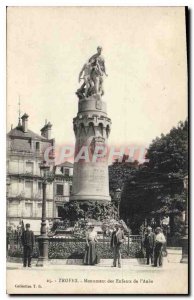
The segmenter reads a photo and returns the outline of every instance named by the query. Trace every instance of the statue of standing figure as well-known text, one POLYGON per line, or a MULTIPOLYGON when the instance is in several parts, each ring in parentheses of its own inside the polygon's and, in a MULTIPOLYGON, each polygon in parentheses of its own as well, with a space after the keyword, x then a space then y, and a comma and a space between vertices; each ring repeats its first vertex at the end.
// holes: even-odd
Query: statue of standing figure
POLYGON ((77 90, 76 94, 80 100, 88 97, 94 94, 97 94, 101 96, 104 95, 103 80, 104 73, 107 77, 108 76, 106 72, 105 63, 104 59, 101 54, 102 52, 102 47, 98 46, 100 47, 97 47, 97 53, 92 56, 84 65, 79 75, 79 82, 80 82, 82 78, 84 81, 81 87, 77 90))

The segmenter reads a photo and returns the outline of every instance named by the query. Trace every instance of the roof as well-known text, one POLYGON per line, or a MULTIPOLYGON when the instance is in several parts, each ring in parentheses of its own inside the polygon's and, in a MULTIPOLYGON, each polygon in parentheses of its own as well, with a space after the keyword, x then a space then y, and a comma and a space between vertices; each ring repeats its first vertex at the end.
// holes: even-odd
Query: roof
POLYGON ((23 119, 27 119, 29 117, 26 113, 20 118, 23 119))
POLYGON ((12 139, 10 143, 10 150, 14 151, 27 152, 31 153, 32 151, 30 141, 29 139, 12 139))
POLYGON ((72 168, 73 167, 73 163, 66 161, 65 162, 55 166, 62 167, 67 167, 72 168))
POLYGON ((48 128, 51 128, 52 126, 53 125, 49 122, 46 124, 45 124, 41 130, 41 132, 48 128))
POLYGON ((30 138, 42 140, 46 140, 48 139, 44 137, 40 135, 39 135, 28 129, 28 131, 26 132, 23 131, 22 128, 17 126, 8 133, 8 136, 18 137, 25 138, 30 138))

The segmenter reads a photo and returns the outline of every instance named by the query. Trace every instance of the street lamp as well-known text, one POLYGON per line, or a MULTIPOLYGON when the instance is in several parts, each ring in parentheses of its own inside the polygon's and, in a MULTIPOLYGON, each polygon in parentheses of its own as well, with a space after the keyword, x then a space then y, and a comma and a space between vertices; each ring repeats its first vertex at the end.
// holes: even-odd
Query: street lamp
POLYGON ((46 225, 46 190, 47 184, 49 184, 53 182, 55 174, 55 170, 54 168, 51 172, 50 167, 50 166, 46 164, 45 160, 44 162, 40 164, 40 172, 42 180, 42 189, 43 193, 42 204, 42 212, 41 227, 40 231, 41 235, 38 237, 39 249, 39 257, 37 262, 37 266, 43 267, 48 261, 48 239, 46 225))
POLYGON ((119 213, 120 207, 121 196, 122 190, 119 188, 117 188, 115 192, 115 198, 118 206, 117 210, 118 208, 118 217, 120 217, 119 213))
POLYGON ((181 239, 182 247, 182 257, 180 262, 183 263, 188 263, 188 175, 186 175, 183 180, 184 188, 186 192, 186 201, 185 218, 184 231, 184 235, 181 239))

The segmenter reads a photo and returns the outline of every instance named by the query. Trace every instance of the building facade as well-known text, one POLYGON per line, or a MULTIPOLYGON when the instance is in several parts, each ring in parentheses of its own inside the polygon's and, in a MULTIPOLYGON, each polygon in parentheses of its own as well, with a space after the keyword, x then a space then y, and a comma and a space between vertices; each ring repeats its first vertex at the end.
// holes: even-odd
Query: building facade
POLYGON ((72 192, 72 188, 73 168, 73 164, 69 162, 65 162, 61 164, 56 166, 55 176, 54 189, 54 217, 62 217, 62 211, 61 207, 63 207, 65 203, 69 202, 69 199, 72 192))
MULTIPOLYGON (((24 114, 21 118, 22 122, 19 120, 18 126, 12 129, 7 135, 7 225, 10 226, 17 227, 21 221, 30 223, 33 230, 38 233, 40 230, 40 222, 42 214, 42 180, 40 172, 40 165, 43 161, 43 155, 45 150, 49 147, 55 145, 55 140, 51 136, 51 130, 52 126, 49 121, 42 127, 40 135, 35 133, 28 128, 28 115, 24 114)), ((72 180, 73 164, 67 162, 60 165, 56 166, 55 179, 51 184, 47 184, 46 195, 46 206, 47 220, 52 219, 60 216, 60 209, 69 199, 71 190, 72 180)))
MULTIPOLYGON (((51 138, 51 129, 52 125, 48 122, 41 130, 41 136, 28 129, 28 115, 24 114, 22 117, 22 125, 19 119, 18 125, 7 134, 7 221, 8 225, 13 225, 17 226, 21 220, 26 221, 30 220, 34 221, 38 220, 37 224, 40 228, 40 222, 42 211, 42 180, 40 174, 40 164, 43 160, 43 154, 46 148, 50 146, 54 146, 55 140, 51 138)), ((53 217, 53 184, 49 184, 47 187, 46 199, 47 197, 47 214, 48 218, 53 217)), ((34 225, 37 222, 33 222, 34 225)))

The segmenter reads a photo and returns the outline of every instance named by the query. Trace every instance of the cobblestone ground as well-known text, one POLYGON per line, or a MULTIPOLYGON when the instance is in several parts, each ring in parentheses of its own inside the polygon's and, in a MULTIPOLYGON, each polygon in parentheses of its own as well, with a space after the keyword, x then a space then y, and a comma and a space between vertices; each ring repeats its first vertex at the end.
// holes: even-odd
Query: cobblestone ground
POLYGON ((23 268, 20 263, 7 263, 7 293, 28 294, 34 293, 37 294, 59 294, 78 294, 82 293, 87 294, 109 294, 113 293, 118 294, 151 294, 155 293, 160 294, 186 294, 188 290, 188 265, 186 264, 168 262, 166 259, 162 268, 149 266, 140 264, 135 260, 130 262, 123 260, 121 268, 111 268, 111 260, 103 260, 100 264, 95 266, 73 265, 48 265, 44 267, 36 267, 35 262, 33 263, 32 268, 23 268))

